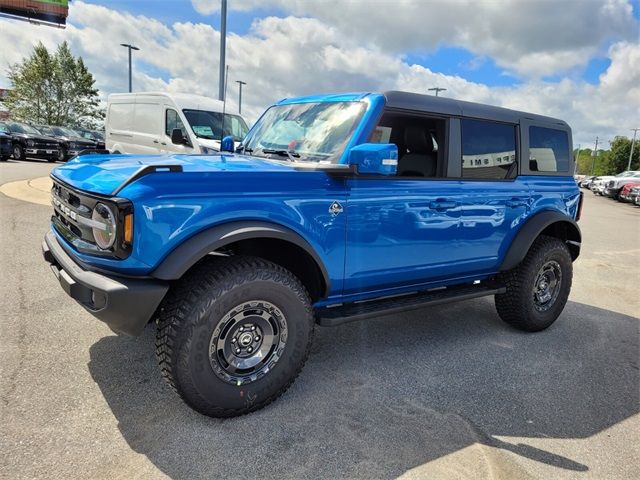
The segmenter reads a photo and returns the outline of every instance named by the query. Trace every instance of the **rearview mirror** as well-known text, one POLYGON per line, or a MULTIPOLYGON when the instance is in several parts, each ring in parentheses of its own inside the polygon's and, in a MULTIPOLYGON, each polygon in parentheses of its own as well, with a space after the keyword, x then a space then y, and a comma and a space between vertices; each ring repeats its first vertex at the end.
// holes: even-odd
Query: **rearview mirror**
POLYGON ((226 137, 222 138, 220 150, 222 152, 229 152, 233 153, 235 150, 235 145, 233 136, 224 136, 226 137))
POLYGON ((396 144, 365 143, 352 148, 349 153, 349 164, 357 166, 357 173, 366 174, 395 175, 397 170, 398 156, 398 150, 396 144))
POLYGON ((179 128, 174 128, 172 131, 171 136, 171 140, 173 144, 180 145, 184 145, 188 143, 188 142, 181 129, 179 128))

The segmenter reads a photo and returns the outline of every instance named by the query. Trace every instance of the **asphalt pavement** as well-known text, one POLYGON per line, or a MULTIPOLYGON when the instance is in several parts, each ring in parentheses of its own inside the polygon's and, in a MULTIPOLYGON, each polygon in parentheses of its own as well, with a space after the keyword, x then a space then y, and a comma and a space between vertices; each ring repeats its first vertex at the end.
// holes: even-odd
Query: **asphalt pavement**
MULTIPOLYGON (((558 321, 546 331, 529 335, 512 329, 499 320, 490 297, 330 328, 317 327, 311 356, 300 376, 289 391, 267 409, 237 419, 213 420, 193 412, 165 385, 155 364, 152 327, 139 338, 118 337, 64 294, 40 254, 40 243, 48 227, 51 208, 0 194, 0 333, 0 479, 56 478, 296 478, 443 478, 636 479, 640 470, 639 284, 640 246, 640 209, 586 193, 581 227, 584 239, 582 254, 574 266, 574 285, 569 303, 558 321)), ((16 162, 0 163, 0 183, 47 176, 53 165, 42 162, 16 162)))

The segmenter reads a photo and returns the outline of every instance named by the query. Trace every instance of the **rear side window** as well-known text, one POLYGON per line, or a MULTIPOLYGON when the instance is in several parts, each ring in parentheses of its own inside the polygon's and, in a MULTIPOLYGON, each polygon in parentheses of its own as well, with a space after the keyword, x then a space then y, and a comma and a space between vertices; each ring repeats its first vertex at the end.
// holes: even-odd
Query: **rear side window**
POLYGON ((533 126, 529 127, 529 170, 532 172, 569 172, 570 155, 568 135, 566 131, 556 129, 533 126))
POLYGON ((515 175, 517 163, 516 144, 516 126, 512 125, 479 120, 462 119, 461 123, 462 131, 462 178, 505 179, 515 175))
POLYGON ((118 130, 125 130, 127 131, 131 129, 131 126, 134 104, 114 103, 109 106, 109 125, 111 129, 118 130))

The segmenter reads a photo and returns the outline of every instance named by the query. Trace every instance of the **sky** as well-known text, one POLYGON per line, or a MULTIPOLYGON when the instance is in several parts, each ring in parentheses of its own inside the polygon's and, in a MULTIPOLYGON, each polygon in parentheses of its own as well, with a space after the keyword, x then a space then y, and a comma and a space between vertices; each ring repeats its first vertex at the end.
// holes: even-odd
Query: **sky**
MULTIPOLYGON (((560 118, 572 125, 575 145, 592 148, 597 135, 604 147, 617 135, 630 136, 630 128, 640 127, 640 0, 229 0, 227 47, 228 80, 227 107, 232 113, 238 110, 238 80, 244 81, 242 113, 251 124, 267 106, 282 98, 327 92, 399 90, 422 93, 435 86, 445 88, 443 96, 507 107, 560 118)), ((220 31, 220 0, 72 0, 66 30, 0 18, 0 87, 10 87, 5 69, 28 54, 39 40, 52 49, 66 39, 75 55, 81 55, 94 75, 103 100, 110 93, 127 91, 127 51, 119 43, 132 43, 141 49, 134 53, 133 76, 134 91, 164 90, 202 94, 217 98, 220 31)))

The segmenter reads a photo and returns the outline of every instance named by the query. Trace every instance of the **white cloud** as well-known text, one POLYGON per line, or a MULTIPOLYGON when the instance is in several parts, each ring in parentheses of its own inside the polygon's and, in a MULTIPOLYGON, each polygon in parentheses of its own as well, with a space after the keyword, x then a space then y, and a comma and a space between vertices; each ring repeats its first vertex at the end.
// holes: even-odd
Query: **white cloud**
POLYGON ((409 51, 433 51, 443 44, 461 46, 479 55, 491 56, 498 65, 524 77, 541 77, 564 72, 587 62, 591 55, 599 51, 610 38, 618 38, 637 41, 639 34, 638 22, 634 20, 631 5, 628 0, 591 0, 569 1, 513 0, 480 1, 476 0, 321 0, 235 0, 229 3, 230 8, 246 10, 271 6, 296 15, 312 16, 337 29, 362 45, 373 45, 390 53, 403 53, 409 51))
POLYGON ((215 11, 220 9, 220 0, 192 0, 192 4, 195 10, 199 13, 203 15, 210 15, 215 11))
MULTIPOLYGON (((423 66, 407 64, 400 52, 362 39, 352 31, 316 18, 290 16, 285 18, 269 17, 256 20, 247 35, 230 34, 227 43, 230 69, 228 91, 229 111, 237 111, 237 79, 248 82, 243 92, 243 112, 249 120, 254 120, 266 106, 280 98, 333 91, 381 91, 392 89, 422 92, 435 85, 447 88, 446 96, 503 106, 563 118, 573 126, 575 143, 588 144, 597 135, 608 140, 637 124, 640 101, 640 45, 631 41, 617 41, 605 53, 612 62, 596 86, 567 78, 559 82, 547 82, 534 78, 518 85, 506 87, 489 87, 457 76, 441 74, 423 66)), ((134 54, 134 88, 139 91, 152 90, 182 91, 217 96, 219 32, 205 24, 177 23, 166 25, 151 18, 123 13, 107 8, 76 1, 73 6, 68 28, 63 31, 0 19, 0 45, 11 45, 0 50, 0 66, 16 62, 29 53, 33 44, 40 39, 50 48, 67 39, 75 55, 82 55, 94 75, 103 94, 126 90, 127 86, 127 51, 118 45, 124 42, 136 44, 142 49, 134 54)), ((7 86, 7 79, 0 71, 0 86, 7 86)), ((610 8, 617 12, 619 2, 611 2, 610 8)), ((550 63, 549 59, 537 59, 537 63, 550 63)), ((543 54, 529 53, 530 59, 543 54)))

